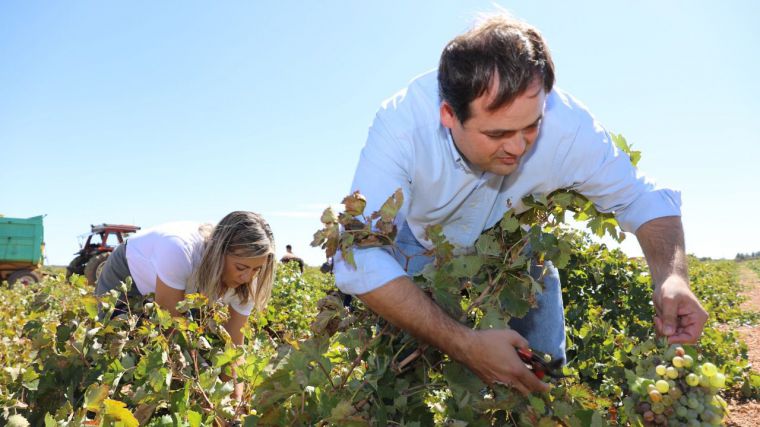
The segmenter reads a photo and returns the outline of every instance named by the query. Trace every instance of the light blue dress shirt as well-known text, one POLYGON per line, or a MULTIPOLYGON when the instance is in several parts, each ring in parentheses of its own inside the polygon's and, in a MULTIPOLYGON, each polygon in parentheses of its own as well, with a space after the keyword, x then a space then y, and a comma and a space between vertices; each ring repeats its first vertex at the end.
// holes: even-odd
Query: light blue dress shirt
MULTIPOLYGON (((462 251, 468 251, 482 232, 498 222, 510 206, 521 212, 526 209, 521 200, 529 194, 547 194, 562 188, 573 189, 590 199, 600 211, 614 213, 624 231, 634 232, 645 222, 659 217, 680 215, 680 192, 656 186, 633 167, 627 155, 615 146, 607 132, 581 103, 556 87, 546 98, 545 109, 537 140, 522 157, 520 164, 512 174, 504 176, 472 169, 456 148, 448 130, 440 122, 437 72, 433 71, 416 78, 409 86, 383 103, 372 124, 355 173, 351 191, 359 190, 367 199, 366 213, 376 211, 396 189, 401 188, 404 194, 404 203, 397 217, 397 226, 407 222, 412 233, 423 246, 431 247, 424 237, 425 226, 441 223, 449 241, 462 251)), ((338 287, 345 293, 360 294, 371 291, 406 273, 390 253, 381 248, 355 250, 356 269, 348 266, 337 253, 334 271, 338 287)))

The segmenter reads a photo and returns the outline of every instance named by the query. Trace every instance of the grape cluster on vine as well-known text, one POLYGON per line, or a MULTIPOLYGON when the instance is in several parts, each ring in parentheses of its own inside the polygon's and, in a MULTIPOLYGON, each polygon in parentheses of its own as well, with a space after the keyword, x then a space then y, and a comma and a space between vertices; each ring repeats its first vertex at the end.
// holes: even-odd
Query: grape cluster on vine
POLYGON ((723 425, 726 412, 726 403, 718 394, 725 386, 725 376, 714 363, 706 361, 696 362, 696 352, 691 348, 689 355, 684 347, 673 345, 667 350, 662 358, 655 356, 641 361, 636 369, 637 378, 633 386, 636 412, 640 423, 646 426, 712 426, 723 425))

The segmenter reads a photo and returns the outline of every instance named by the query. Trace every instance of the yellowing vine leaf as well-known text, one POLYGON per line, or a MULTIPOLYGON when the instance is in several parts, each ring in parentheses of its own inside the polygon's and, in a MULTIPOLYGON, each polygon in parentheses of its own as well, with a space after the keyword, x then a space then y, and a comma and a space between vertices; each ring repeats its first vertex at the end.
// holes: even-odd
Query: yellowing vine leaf
POLYGON ((116 426, 132 427, 138 427, 139 425, 138 421, 128 409, 126 409, 126 404, 120 401, 110 399, 106 399, 103 401, 104 411, 104 415, 114 419, 116 422, 116 426))

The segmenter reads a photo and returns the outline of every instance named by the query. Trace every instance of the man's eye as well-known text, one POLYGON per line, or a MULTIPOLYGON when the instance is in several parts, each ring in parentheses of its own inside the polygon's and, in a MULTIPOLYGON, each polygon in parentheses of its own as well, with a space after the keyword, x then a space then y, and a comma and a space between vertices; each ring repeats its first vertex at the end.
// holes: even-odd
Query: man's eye
POLYGON ((511 131, 509 132, 505 132, 491 133, 485 134, 490 138, 495 139, 499 139, 507 137, 511 137, 516 132, 511 131))

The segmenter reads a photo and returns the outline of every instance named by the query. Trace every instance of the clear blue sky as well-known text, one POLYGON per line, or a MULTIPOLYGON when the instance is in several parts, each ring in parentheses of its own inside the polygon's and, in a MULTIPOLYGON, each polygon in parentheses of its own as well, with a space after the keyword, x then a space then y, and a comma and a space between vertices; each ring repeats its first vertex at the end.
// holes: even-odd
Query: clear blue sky
MULTIPOLYGON (((369 125, 379 104, 417 75, 436 66, 439 53, 449 39, 468 28, 479 12, 495 11, 495 3, 484 1, 336 1, 218 2, 196 1, 77 1, 55 2, 10 0, 0 3, 0 214, 23 218, 44 213, 48 263, 67 264, 78 247, 76 236, 87 231, 93 222, 135 223, 144 227, 179 219, 216 221, 234 209, 260 211, 272 223, 281 254, 287 242, 311 264, 320 264, 324 255, 308 246, 322 209, 345 196, 369 125)), ((554 55, 559 85, 584 102, 610 131, 622 133, 645 154, 639 166, 659 183, 681 189, 688 250, 701 256, 732 257, 738 252, 760 251, 760 164, 760 100, 760 30, 757 24, 760 8, 755 1, 606 1, 575 2, 513 1, 498 4, 541 29, 554 55)), ((636 254, 632 238, 625 248, 636 254)))

